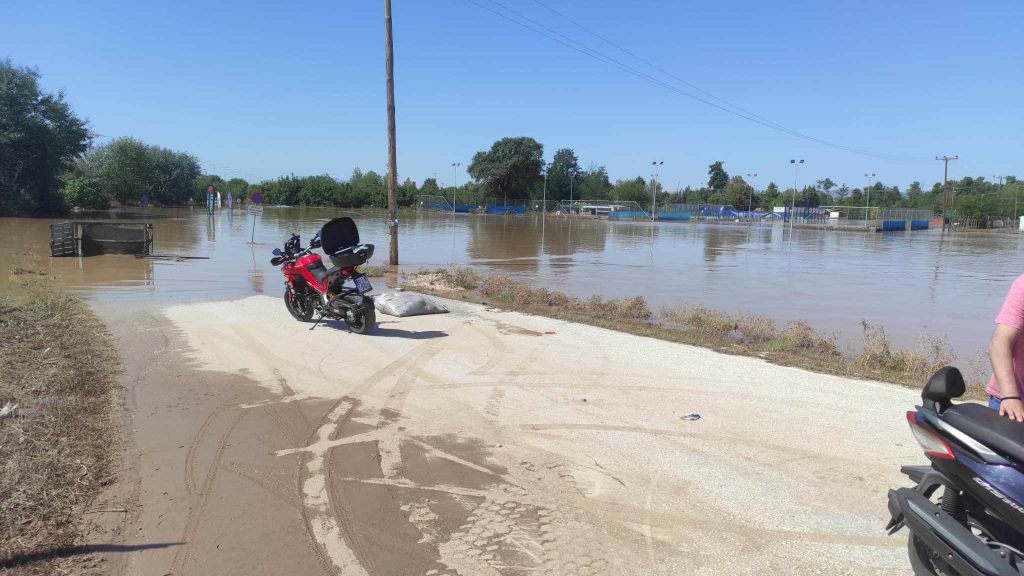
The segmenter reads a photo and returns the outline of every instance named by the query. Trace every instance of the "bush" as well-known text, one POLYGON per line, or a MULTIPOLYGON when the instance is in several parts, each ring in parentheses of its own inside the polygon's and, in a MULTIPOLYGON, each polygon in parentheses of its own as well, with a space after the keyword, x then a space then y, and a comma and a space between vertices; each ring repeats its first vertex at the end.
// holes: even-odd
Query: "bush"
POLYGON ((817 358, 822 360, 839 362, 843 360, 843 355, 837 344, 834 335, 823 335, 818 333, 804 321, 798 321, 790 324, 787 329, 771 341, 772 346, 776 351, 791 353, 796 355, 817 358))
POLYGON ((882 327, 862 322, 864 345, 862 353, 851 362, 851 368, 860 373, 874 376, 881 374, 902 379, 905 383, 914 385, 915 380, 920 380, 919 384, 938 369, 949 364, 952 360, 952 352, 947 342, 934 337, 922 336, 920 350, 893 350, 890 341, 882 327))
POLYGON ((98 181, 91 178, 73 178, 65 186, 62 191, 63 196, 68 206, 92 209, 106 209, 110 207, 111 196, 104 191, 98 181))

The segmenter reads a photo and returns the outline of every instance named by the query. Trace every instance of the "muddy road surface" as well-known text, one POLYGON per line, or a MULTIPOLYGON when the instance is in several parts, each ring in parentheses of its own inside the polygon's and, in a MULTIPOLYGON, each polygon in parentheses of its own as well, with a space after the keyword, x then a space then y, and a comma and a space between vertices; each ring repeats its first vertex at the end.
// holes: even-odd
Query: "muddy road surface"
POLYGON ((97 305, 116 337, 127 366, 125 427, 131 441, 122 479, 99 505, 128 511, 101 517, 91 543, 109 545, 101 571, 117 575, 284 574, 406 575, 737 574, 907 574, 905 536, 885 537, 886 489, 905 483, 898 466, 924 460, 905 426, 904 411, 914 404, 916 392, 898 387, 819 375, 701 349, 452 301, 452 314, 398 319, 381 315, 377 333, 359 337, 335 322, 311 330, 290 318, 280 298, 256 296, 238 300, 153 308, 140 304, 97 305))

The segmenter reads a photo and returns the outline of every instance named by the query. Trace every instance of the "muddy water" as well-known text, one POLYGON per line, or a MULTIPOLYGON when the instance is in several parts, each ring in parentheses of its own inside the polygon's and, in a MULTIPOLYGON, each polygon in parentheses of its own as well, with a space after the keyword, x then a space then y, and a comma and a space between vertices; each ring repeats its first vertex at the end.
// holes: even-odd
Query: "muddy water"
MULTIPOLYGON (((913 344, 923 330, 949 339, 963 364, 986 344, 993 318, 1012 279, 1023 271, 1022 238, 1014 234, 916 232, 912 234, 888 235, 796 229, 792 239, 783 227, 673 223, 620 223, 521 216, 511 217, 408 213, 401 218, 401 258, 404 268, 469 263, 575 295, 644 296, 654 309, 686 302, 717 308, 755 312, 783 323, 802 318, 818 329, 840 332, 842 342, 851 345, 859 339, 861 320, 882 325, 899 345, 913 344)), ((338 211, 300 208, 270 208, 254 220, 240 211, 221 211, 211 217, 201 209, 177 208, 117 214, 88 214, 89 218, 113 216, 154 222, 156 256, 188 256, 189 260, 120 256, 52 259, 48 257, 48 224, 53 221, 36 219, 0 219, 0 232, 6 241, 0 252, 0 270, 23 268, 47 271, 76 292, 98 300, 147 299, 163 302, 232 298, 257 293, 276 294, 282 290, 279 272, 269 264, 270 252, 293 230, 307 238, 338 211)), ((387 233, 382 212, 349 213, 358 221, 364 241, 377 244, 378 251, 371 263, 386 263, 387 233)), ((6 290, 18 276, 0 276, 0 289, 6 290)))

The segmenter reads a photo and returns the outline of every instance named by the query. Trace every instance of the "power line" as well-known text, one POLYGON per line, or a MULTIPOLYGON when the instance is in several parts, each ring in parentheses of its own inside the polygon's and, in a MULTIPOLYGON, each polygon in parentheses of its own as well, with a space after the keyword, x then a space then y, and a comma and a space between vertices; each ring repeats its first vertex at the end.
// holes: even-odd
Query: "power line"
POLYGON ((726 104, 722 105, 691 93, 637 69, 585 45, 495 0, 488 0, 516 17, 512 17, 474 0, 465 0, 476 6, 548 39, 615 68, 701 103, 727 113, 786 134, 837 149, 861 155, 887 160, 921 160, 925 158, 872 152, 839 144, 802 133, 756 115, 696 87, 690 83, 673 76, 676 80, 684 83, 726 104))
POLYGON ((598 39, 650 67, 683 84, 688 86, 701 93, 741 112, 770 123, 774 122, 730 102, 712 93, 707 91, 627 49, 604 36, 592 30, 540 0, 533 0, 534 2, 598 39))

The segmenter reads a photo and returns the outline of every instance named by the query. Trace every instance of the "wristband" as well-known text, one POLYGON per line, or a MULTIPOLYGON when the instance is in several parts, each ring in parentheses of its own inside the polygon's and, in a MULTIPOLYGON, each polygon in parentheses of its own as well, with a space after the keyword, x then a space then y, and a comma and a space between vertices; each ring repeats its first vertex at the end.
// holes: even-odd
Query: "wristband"
POLYGON ((1009 400, 1021 400, 1021 396, 1008 396, 1000 399, 999 398, 1000 404, 1002 401, 1009 400))

